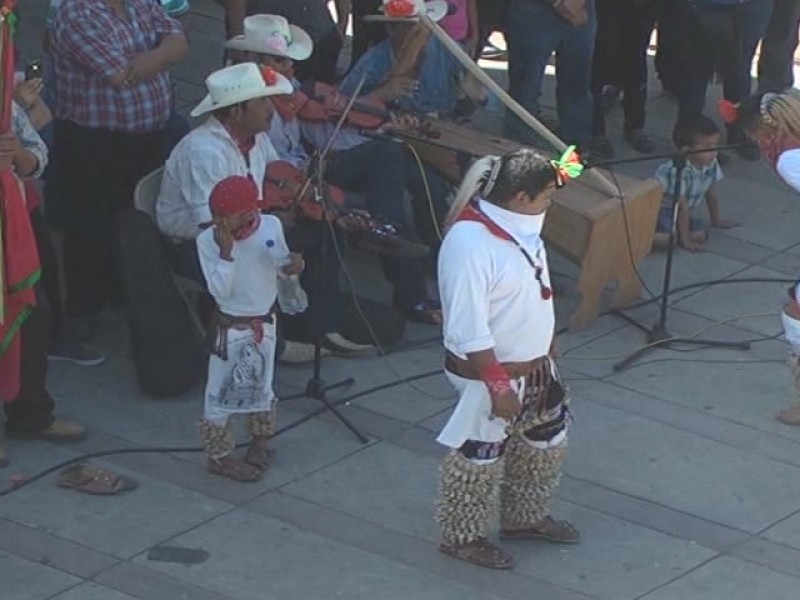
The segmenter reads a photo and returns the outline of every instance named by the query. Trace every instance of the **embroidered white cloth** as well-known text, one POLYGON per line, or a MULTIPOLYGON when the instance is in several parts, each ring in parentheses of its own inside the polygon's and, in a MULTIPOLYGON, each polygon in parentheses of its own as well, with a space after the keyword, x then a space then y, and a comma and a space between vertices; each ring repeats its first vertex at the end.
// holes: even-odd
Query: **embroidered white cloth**
POLYGON ((254 147, 249 154, 249 165, 235 142, 223 125, 213 115, 203 124, 193 130, 177 144, 166 163, 161 189, 156 205, 156 215, 159 228, 165 235, 181 240, 196 238, 200 232, 199 225, 212 221, 208 203, 212 189, 219 181, 234 175, 251 176, 259 190, 259 196, 263 194, 263 182, 267 164, 279 158, 266 133, 258 133, 254 147))

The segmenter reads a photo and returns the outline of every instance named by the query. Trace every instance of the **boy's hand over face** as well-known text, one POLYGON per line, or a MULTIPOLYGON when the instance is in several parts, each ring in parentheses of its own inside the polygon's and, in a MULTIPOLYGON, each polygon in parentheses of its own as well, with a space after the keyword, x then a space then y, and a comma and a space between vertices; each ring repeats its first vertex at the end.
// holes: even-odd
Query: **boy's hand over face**
POLYGON ((234 239, 228 219, 224 217, 216 220, 215 219, 214 236, 215 241, 220 249, 220 258, 227 261, 231 261, 232 259, 231 253, 232 251, 234 239))

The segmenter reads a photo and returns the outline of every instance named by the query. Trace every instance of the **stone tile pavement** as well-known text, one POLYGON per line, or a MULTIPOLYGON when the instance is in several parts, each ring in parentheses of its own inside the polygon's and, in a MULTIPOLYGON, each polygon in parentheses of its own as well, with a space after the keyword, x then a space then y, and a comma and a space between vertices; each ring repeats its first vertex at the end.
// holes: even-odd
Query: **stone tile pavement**
MULTIPOLYGON (((585 330, 561 336, 562 362, 576 396, 577 427, 556 512, 579 524, 585 541, 573 548, 514 543, 519 568, 507 574, 478 570, 439 555, 431 516, 441 451, 433 440, 454 398, 439 374, 363 396, 341 408, 371 439, 363 446, 328 413, 308 421, 278 438, 275 468, 257 485, 237 485, 206 476, 201 455, 176 453, 109 456, 106 464, 141 481, 138 491, 118 498, 94 498, 60 490, 49 477, 0 500, 0 597, 4 600, 163 600, 352 599, 663 600, 797 600, 800 586, 800 432, 773 421, 772 413, 794 400, 777 313, 783 301, 784 283, 762 282, 709 286, 708 279, 792 279, 800 266, 800 203, 763 165, 734 160, 726 170, 723 211, 744 225, 725 233, 714 232, 706 255, 676 254, 674 285, 698 284, 674 295, 668 325, 676 333, 712 335, 727 340, 755 340, 749 352, 701 348, 653 352, 630 370, 614 373, 611 364, 643 343, 640 331, 616 316, 603 316, 585 330), (210 553, 207 562, 192 566, 148 560, 149 549, 162 545, 202 549, 210 553)), ((97 370, 53 364, 48 381, 63 415, 87 423, 93 435, 75 448, 35 443, 11 443, 12 466, 0 472, 0 488, 15 474, 27 475, 81 453, 131 447, 195 445, 201 389, 171 400, 151 400, 137 388, 126 346, 126 334, 119 316, 109 313, 101 342, 111 361, 97 370)), ((411 326, 405 338, 419 344, 382 358, 326 359, 323 374, 330 380, 353 375, 359 392, 393 379, 437 370, 440 358, 436 331, 411 326)), ((220 61, 221 18, 211 0, 194 0, 184 21, 192 41, 190 57, 175 68, 177 105, 184 113, 203 96, 202 80, 220 61)), ((26 60, 38 54, 45 0, 26 0, 19 36, 26 60)), ((675 108, 653 83, 649 126, 666 152, 675 108)), ((361 294, 387 298, 372 257, 348 257, 361 294)), ((552 266, 559 275, 559 318, 564 323, 574 305, 574 267, 555 255, 552 266)), ((308 368, 284 368, 278 376, 282 395, 299 392, 310 374, 308 368)), ((289 424, 317 407, 314 401, 297 399, 282 404, 282 424, 289 424)), ((664 256, 655 254, 640 266, 648 287, 659 288, 664 256)), ((630 313, 649 322, 656 313, 651 305, 630 313)), ((645 163, 625 172, 646 177, 656 165, 645 163)), ((619 114, 610 115, 619 133, 619 114)))

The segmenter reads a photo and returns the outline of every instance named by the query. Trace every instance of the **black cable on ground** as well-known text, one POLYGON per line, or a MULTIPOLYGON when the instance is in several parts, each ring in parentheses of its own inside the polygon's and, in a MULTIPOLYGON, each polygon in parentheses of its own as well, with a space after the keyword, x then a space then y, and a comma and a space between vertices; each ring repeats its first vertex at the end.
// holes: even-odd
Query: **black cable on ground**
MULTIPOLYGON (((76 457, 58 463, 0 492, 0 497, 5 496, 69 466, 92 459, 118 455, 133 454, 159 454, 196 453, 205 451, 203 446, 146 447, 123 448, 82 454, 76 457)), ((333 407, 343 405, 356 399, 382 391, 410 381, 419 380, 441 374, 441 369, 438 369, 405 378, 401 381, 394 380, 330 402, 333 407)), ((276 437, 285 433, 314 418, 328 410, 326 406, 322 406, 277 430, 272 437, 276 437)), ((284 401, 305 397, 304 393, 284 398, 284 401)), ((246 447, 250 442, 238 443, 235 448, 246 447)))
MULTIPOLYGON (((137 448, 124 448, 83 454, 72 459, 63 461, 32 476, 7 489, 0 491, 0 497, 4 497, 70 465, 92 459, 116 455, 166 453, 195 453, 204 451, 204 447, 139 447, 137 448)), ((334 407, 342 405, 359 398, 414 381, 442 374, 441 368, 413 376, 396 379, 331 402, 334 407)), ((746 283, 794 283, 796 279, 768 278, 744 278, 740 279, 715 279, 684 285, 670 291, 672 293, 716 285, 746 283)), ((277 430, 273 437, 276 437, 293 429, 326 411, 327 407, 321 406, 293 422, 277 430)), ((605 316, 613 314, 619 310, 630 310, 643 307, 659 301, 660 295, 620 309, 604 311, 597 316, 605 316)), ((283 401, 305 397, 304 393, 285 397, 283 401)), ((569 329, 565 327, 556 331, 557 336, 569 329)), ((247 443, 237 444, 237 448, 244 447, 247 443)))

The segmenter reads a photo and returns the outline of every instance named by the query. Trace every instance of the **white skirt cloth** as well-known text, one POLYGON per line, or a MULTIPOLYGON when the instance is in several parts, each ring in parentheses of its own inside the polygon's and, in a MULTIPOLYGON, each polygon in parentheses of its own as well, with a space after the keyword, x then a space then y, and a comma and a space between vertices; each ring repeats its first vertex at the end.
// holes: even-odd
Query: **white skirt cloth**
POLYGON ((264 412, 270 411, 276 398, 273 388, 273 382, 276 344, 276 324, 264 322, 263 327, 263 339, 257 343, 253 330, 246 330, 228 329, 227 361, 215 355, 210 356, 205 398, 204 417, 209 422, 224 423, 230 414, 264 412))
MULTIPOLYGON (((459 400, 450 418, 436 439, 439 443, 450 448, 458 449, 468 440, 492 443, 502 441, 509 436, 508 429, 513 423, 492 415, 491 397, 485 383, 481 381, 466 379, 445 370, 446 376, 459 394, 459 400)), ((546 442, 536 442, 525 439, 528 443, 537 448, 544 449, 555 446, 562 442, 566 436, 568 427, 546 442)), ((510 381, 521 403, 525 396, 526 377, 510 381)), ((552 373, 556 376, 555 367, 552 373)))

